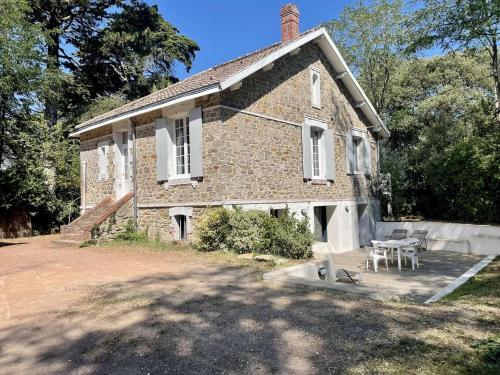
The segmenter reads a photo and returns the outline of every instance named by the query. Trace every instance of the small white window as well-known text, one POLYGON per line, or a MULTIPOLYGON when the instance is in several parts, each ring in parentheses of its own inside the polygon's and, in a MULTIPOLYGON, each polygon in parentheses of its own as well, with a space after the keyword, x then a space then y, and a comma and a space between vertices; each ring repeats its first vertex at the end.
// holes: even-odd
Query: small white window
POLYGON ((362 138, 354 136, 353 139, 353 172, 356 173, 362 173, 364 169, 363 166, 363 142, 362 138))
POLYGON ((311 128, 311 140, 312 164, 313 178, 319 179, 324 178, 324 149, 323 130, 318 128, 311 128))
POLYGON ((98 155, 98 180, 107 180, 108 178, 108 141, 98 142, 98 149, 97 147, 98 155))
POLYGON ((189 117, 184 118, 176 119, 174 123, 174 129, 173 133, 174 137, 173 143, 174 147, 174 177, 179 178, 185 177, 189 177, 190 173, 190 167, 191 163, 190 156, 190 149, 189 126, 189 117))
POLYGON ((311 102, 313 107, 317 108, 321 108, 321 87, 320 74, 318 71, 311 69, 311 102))

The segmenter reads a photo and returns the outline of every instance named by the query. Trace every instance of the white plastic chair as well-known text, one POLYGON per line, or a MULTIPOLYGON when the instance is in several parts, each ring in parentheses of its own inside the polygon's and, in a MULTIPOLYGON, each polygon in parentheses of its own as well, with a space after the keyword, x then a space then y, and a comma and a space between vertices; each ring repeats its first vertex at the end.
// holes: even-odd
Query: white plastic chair
POLYGON ((388 271, 388 264, 387 253, 388 249, 381 246, 382 242, 383 241, 378 241, 372 240, 373 248, 368 248, 366 263, 367 263, 367 271, 369 268, 369 260, 371 259, 373 263, 375 273, 376 272, 378 272, 378 264, 379 260, 384 259, 385 261, 386 268, 388 271))
POLYGON ((418 245, 413 245, 415 246, 411 246, 403 247, 401 250, 401 254, 404 258, 405 264, 406 267, 407 263, 407 258, 410 258, 412 263, 412 270, 415 270, 415 266, 416 264, 417 268, 419 267, 418 254, 418 245))

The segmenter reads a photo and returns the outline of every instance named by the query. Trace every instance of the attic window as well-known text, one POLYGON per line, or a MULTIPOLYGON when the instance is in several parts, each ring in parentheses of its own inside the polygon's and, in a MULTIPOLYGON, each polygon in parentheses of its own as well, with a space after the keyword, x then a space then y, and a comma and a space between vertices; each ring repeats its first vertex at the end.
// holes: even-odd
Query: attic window
POLYGON ((320 109, 321 107, 321 89, 320 74, 317 70, 311 69, 311 103, 312 107, 320 109))

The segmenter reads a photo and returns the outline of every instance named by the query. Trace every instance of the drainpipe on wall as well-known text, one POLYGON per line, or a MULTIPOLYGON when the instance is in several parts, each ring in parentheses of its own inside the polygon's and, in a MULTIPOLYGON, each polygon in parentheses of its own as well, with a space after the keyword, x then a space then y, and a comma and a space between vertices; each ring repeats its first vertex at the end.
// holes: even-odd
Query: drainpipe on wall
POLYGON ((377 148, 377 175, 380 175, 380 139, 377 135, 377 144, 376 142, 377 148))
POLYGON ((133 153, 133 195, 133 217, 135 230, 137 231, 138 227, 138 207, 137 186, 137 171, 136 154, 137 156, 136 147, 136 125, 131 118, 132 131, 133 153))
POLYGON ((86 178, 87 162, 83 160, 82 165, 81 177, 82 179, 81 198, 81 215, 85 214, 86 208, 86 178))

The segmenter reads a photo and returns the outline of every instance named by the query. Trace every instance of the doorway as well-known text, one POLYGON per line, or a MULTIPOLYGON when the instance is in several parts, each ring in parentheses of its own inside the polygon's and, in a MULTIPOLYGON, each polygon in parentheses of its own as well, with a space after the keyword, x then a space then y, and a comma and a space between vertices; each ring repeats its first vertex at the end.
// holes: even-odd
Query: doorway
POLYGON ((315 206, 314 209, 314 232, 315 240, 319 242, 328 242, 327 229, 327 217, 326 206, 315 206))
POLYGON ((369 204, 357 204, 358 229, 359 243, 360 246, 365 245, 370 245, 373 236, 371 231, 370 214, 369 204))
POLYGON ((115 169, 116 173, 115 192, 117 198, 121 197, 128 193, 131 189, 131 161, 129 153, 129 132, 127 131, 113 133, 116 146, 115 151, 117 155, 115 160, 116 164, 115 169))

